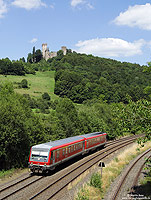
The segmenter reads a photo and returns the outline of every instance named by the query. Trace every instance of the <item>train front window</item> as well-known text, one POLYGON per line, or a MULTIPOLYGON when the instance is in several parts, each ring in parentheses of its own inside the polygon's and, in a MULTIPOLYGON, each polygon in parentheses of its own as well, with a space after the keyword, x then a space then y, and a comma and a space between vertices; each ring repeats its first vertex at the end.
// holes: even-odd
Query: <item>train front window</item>
POLYGON ((40 151, 36 150, 32 150, 31 155, 31 159, 36 160, 47 161, 48 157, 49 151, 42 151, 38 150, 40 151))

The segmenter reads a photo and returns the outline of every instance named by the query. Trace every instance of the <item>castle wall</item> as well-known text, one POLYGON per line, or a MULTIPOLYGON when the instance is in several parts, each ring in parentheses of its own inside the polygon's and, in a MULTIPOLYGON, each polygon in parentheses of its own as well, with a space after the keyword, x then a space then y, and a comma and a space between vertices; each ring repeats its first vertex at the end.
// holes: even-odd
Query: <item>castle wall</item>
MULTIPOLYGON (((46 61, 50 58, 56 57, 57 56, 57 52, 51 51, 53 52, 49 52, 49 48, 47 48, 47 43, 43 43, 42 46, 42 53, 43 57, 46 61)), ((66 46, 62 46, 61 49, 63 51, 63 55, 66 55, 67 51, 67 50, 66 46)))

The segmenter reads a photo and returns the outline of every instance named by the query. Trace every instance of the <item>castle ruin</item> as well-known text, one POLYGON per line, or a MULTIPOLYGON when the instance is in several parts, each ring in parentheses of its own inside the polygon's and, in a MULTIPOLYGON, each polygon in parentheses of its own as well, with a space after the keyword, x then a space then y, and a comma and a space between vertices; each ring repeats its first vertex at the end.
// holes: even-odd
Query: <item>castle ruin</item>
MULTIPOLYGON (((42 44, 42 53, 43 57, 46 61, 50 58, 56 57, 57 56, 57 52, 53 51, 50 52, 48 46, 47 48, 47 43, 43 43, 45 44, 42 44)), ((63 51, 63 55, 66 55, 67 51, 67 50, 66 46, 62 46, 61 49, 63 51)))

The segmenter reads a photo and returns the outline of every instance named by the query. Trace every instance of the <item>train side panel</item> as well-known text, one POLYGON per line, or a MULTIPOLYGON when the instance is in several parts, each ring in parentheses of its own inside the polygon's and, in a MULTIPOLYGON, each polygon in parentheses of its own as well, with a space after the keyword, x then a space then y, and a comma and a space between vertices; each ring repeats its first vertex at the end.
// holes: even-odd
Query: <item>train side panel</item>
POLYGON ((56 165, 60 163, 68 160, 80 154, 84 151, 84 145, 85 147, 84 139, 81 141, 77 142, 67 145, 65 145, 61 147, 53 149, 52 147, 51 152, 50 165, 56 165))
POLYGON ((106 141, 106 133, 104 133, 102 134, 97 136, 89 137, 85 139, 86 143, 85 141, 85 149, 86 151, 89 150, 93 149, 102 145, 102 146, 105 145, 106 141))

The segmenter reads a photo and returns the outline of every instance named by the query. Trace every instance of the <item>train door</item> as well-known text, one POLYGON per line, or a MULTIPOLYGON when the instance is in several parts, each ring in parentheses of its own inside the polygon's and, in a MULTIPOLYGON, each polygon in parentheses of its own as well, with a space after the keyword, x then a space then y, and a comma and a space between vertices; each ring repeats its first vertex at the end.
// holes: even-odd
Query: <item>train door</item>
POLYGON ((60 157, 60 149, 59 149, 55 151, 56 153, 55 152, 56 156, 56 162, 58 162, 60 157))
POLYGON ((52 164, 56 163, 55 162, 55 151, 52 151, 52 164))
POLYGON ((85 141, 83 141, 83 146, 82 151, 86 150, 85 149, 85 141))

